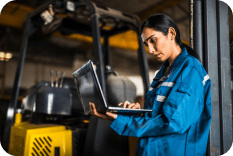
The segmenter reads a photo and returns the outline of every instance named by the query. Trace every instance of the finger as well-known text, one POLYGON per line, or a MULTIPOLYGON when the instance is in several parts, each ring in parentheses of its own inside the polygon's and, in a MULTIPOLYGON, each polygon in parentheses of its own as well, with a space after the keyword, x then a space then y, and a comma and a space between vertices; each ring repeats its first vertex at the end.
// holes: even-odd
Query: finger
POLYGON ((127 108, 133 108, 135 105, 135 103, 131 103, 130 105, 129 103, 127 108))
POLYGON ((93 116, 97 116, 97 114, 98 114, 94 103, 91 103, 90 107, 91 105, 91 113, 93 116))
POLYGON ((121 106, 125 103, 119 103, 118 106, 121 106))
POLYGON ((90 103, 90 110, 92 115, 94 115, 98 114, 94 103, 90 102, 89 105, 90 103))
POLYGON ((141 108, 139 103, 137 103, 131 108, 134 109, 140 109, 141 108))
POLYGON ((125 101, 123 105, 123 108, 128 108, 128 105, 131 103, 129 101, 125 101))
POLYGON ((140 104, 138 103, 132 103, 130 104, 129 104, 127 108, 136 109, 140 109, 140 104))
POLYGON ((89 102, 89 106, 90 114, 93 115, 93 111, 92 104, 93 103, 89 102))
POLYGON ((94 103, 91 103, 92 108, 93 110, 93 114, 97 116, 99 113, 97 111, 94 103))
POLYGON ((117 104, 120 106, 125 105, 131 102, 127 101, 123 102, 125 103, 121 103, 117 104))

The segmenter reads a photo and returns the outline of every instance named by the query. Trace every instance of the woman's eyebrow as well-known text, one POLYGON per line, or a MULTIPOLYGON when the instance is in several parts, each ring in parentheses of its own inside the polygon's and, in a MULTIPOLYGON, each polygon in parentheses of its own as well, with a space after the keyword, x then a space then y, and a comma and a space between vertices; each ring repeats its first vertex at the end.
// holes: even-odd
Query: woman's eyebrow
POLYGON ((154 35, 152 35, 145 40, 145 43, 147 41, 152 37, 156 35, 155 33, 154 35))
POLYGON ((146 40, 142 43, 147 44, 146 42, 152 37, 156 35, 155 33, 154 35, 152 35, 146 39, 146 40))

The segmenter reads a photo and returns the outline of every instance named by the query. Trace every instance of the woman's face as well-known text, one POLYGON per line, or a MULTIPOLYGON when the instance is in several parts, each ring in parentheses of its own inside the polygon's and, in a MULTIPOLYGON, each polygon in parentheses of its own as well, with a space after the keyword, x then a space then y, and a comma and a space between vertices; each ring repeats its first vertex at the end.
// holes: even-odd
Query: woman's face
POLYGON ((168 29, 168 34, 166 37, 162 32, 158 31, 154 30, 155 29, 145 27, 142 32, 142 33, 141 37, 144 44, 148 49, 149 53, 153 54, 157 59, 159 62, 163 62, 167 60, 167 59, 171 57, 172 53, 172 44, 174 44, 174 41, 171 40, 173 39, 171 36, 169 31, 168 29))

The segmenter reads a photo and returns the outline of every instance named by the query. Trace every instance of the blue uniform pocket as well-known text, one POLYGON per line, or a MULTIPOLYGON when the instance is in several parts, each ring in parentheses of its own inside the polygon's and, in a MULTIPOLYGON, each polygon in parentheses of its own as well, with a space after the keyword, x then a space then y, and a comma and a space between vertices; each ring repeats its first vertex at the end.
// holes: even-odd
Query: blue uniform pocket
POLYGON ((173 88, 174 90, 170 93, 163 109, 164 113, 165 111, 166 116, 171 118, 174 119, 180 118, 179 115, 179 114, 187 108, 185 107, 189 107, 190 104, 189 104, 191 96, 192 93, 194 88, 193 87, 192 85, 185 83, 181 83, 183 84, 178 84, 173 88))
POLYGON ((191 84, 186 84, 184 83, 183 85, 182 83, 178 89, 179 92, 186 93, 190 95, 191 95, 192 91, 192 89, 190 88, 192 88, 191 84))

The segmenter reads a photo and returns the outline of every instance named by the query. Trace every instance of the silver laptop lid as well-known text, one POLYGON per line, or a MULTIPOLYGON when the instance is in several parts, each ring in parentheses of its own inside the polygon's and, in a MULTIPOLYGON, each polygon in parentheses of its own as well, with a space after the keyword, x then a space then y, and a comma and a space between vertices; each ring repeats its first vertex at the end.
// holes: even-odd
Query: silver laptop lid
POLYGON ((89 102, 94 102, 96 106, 98 111, 103 112, 105 112, 107 109, 107 105, 102 89, 98 80, 97 75, 94 68, 93 63, 90 59, 88 62, 81 67, 76 71, 73 74, 74 79, 76 84, 78 93, 86 115, 90 114, 89 106, 89 102))

